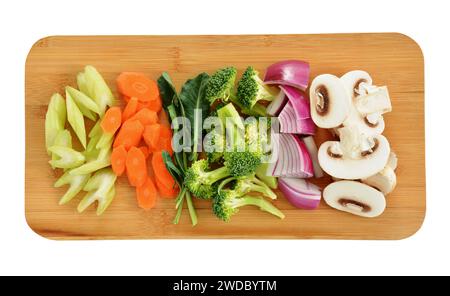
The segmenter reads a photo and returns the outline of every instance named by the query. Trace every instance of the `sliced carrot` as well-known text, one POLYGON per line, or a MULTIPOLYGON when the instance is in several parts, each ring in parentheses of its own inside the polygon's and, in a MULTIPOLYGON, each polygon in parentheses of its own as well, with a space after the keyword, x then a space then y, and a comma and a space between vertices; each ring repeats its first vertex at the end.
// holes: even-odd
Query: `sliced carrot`
POLYGON ((140 101, 138 105, 138 110, 145 108, 149 109, 157 113, 161 111, 162 107, 162 102, 159 96, 158 95, 157 99, 151 101, 145 102, 140 101))
POLYGON ((139 187, 143 185, 146 181, 148 177, 146 160, 144 155, 142 151, 136 147, 131 147, 127 154, 126 163, 126 169, 129 182, 131 186, 139 187))
POLYGON ((173 187, 167 187, 162 184, 159 180, 160 179, 156 179, 156 185, 158 189, 158 191, 161 197, 168 198, 174 198, 178 196, 180 190, 179 189, 178 185, 174 184, 176 185, 173 187))
POLYGON ((147 210, 151 209, 156 205, 156 201, 158 197, 158 193, 155 185, 151 177, 147 177, 147 178, 143 185, 136 188, 137 201, 140 208, 147 210))
POLYGON ((163 125, 161 125, 160 132, 160 137, 158 142, 158 146, 156 150, 164 150, 168 152, 172 155, 173 154, 172 143, 172 131, 170 127, 163 125))
POLYGON ((118 176, 121 176, 124 172, 126 167, 127 151, 123 145, 117 146, 119 147, 114 148, 111 154, 111 163, 113 172, 118 176))
POLYGON ((135 97, 134 97, 130 99, 129 100, 123 112, 122 117, 122 122, 124 122, 131 117, 137 112, 138 103, 139 103, 138 99, 135 97))
POLYGON ((129 97, 137 97, 140 101, 145 102, 156 100, 159 95, 159 90, 157 84, 154 80, 149 79, 146 75, 142 73, 130 72, 123 72, 118 76, 117 81, 117 86, 120 93, 129 97))
POLYGON ((145 126, 145 127, 143 135, 144 140, 147 145, 152 152, 158 150, 158 143, 160 139, 160 135, 161 125, 159 124, 153 124, 145 126))
POLYGON ((101 122, 101 126, 103 131, 106 133, 110 133, 114 134, 119 128, 121 124, 122 120, 122 116, 121 109, 118 107, 110 107, 106 112, 101 122))
POLYGON ((167 114, 165 111, 159 113, 159 123, 166 126, 170 126, 170 122, 167 114))
POLYGON ((162 156, 162 151, 158 151, 153 153, 152 160, 152 166, 155 173, 155 178, 160 184, 166 188, 174 188, 175 184, 176 184, 173 178, 170 174, 166 167, 164 160, 162 156))
POLYGON ((134 120, 140 121, 143 126, 144 126, 157 123, 158 121, 159 120, 157 115, 156 112, 150 110, 146 108, 144 108, 127 120, 132 121, 136 121, 134 120))
POLYGON ((146 159, 149 157, 150 152, 148 147, 146 146, 142 146, 138 147, 143 153, 146 159))
POLYGON ((115 148, 122 144, 127 151, 133 146, 137 146, 142 138, 142 134, 144 130, 144 126, 138 121, 131 121, 127 120, 122 126, 116 136, 113 146, 115 148))

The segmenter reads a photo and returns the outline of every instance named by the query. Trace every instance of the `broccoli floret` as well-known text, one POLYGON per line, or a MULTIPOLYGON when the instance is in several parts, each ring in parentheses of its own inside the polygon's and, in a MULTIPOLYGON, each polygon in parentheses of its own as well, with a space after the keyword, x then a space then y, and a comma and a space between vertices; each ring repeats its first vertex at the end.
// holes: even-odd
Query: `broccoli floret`
POLYGON ((258 101, 262 100, 267 101, 271 101, 277 96, 272 91, 269 86, 264 85, 263 81, 259 78, 258 73, 253 67, 248 67, 243 74, 241 79, 238 84, 237 91, 237 99, 239 102, 240 106, 246 110, 251 110, 256 105, 258 101))
POLYGON ((207 159, 209 163, 220 162, 222 159, 225 149, 225 141, 224 136, 223 136, 216 132, 212 132, 208 141, 209 148, 210 149, 206 151, 207 153, 207 159))
POLYGON ((250 192, 258 192, 271 199, 275 199, 278 197, 277 196, 265 183, 258 179, 254 176, 251 177, 243 179, 238 179, 236 183, 234 184, 233 189, 241 195, 244 195, 250 192))
POLYGON ((262 155, 258 152, 254 152, 246 151, 242 152, 236 151, 230 152, 224 152, 225 166, 229 169, 230 176, 237 177, 243 177, 251 175, 255 173, 261 162, 262 155))
POLYGON ((229 67, 218 70, 214 73, 210 78, 207 84, 205 92, 205 98, 209 101, 211 105, 217 100, 228 101, 233 94, 233 90, 237 72, 234 67, 229 67))
POLYGON ((229 221, 233 215, 239 211, 239 207, 250 205, 257 206, 262 210, 272 214, 282 219, 284 218, 284 214, 272 204, 264 199, 260 197, 249 196, 245 196, 240 195, 237 191, 228 189, 224 189, 217 193, 214 198, 212 208, 215 215, 220 219, 224 221, 229 221))
POLYGON ((186 171, 184 182, 189 191, 193 194, 198 198, 205 199, 210 199, 215 193, 213 184, 220 180, 229 176, 229 171, 225 166, 212 171, 208 171, 209 167, 208 161, 203 159, 192 163, 191 167, 186 171))

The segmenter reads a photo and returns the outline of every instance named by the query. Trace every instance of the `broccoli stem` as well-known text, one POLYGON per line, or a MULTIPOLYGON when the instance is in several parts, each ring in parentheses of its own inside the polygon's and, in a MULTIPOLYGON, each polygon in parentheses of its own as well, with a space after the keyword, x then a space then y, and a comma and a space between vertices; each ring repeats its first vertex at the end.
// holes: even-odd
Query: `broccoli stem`
POLYGON ((230 176, 230 173, 227 167, 225 166, 219 168, 209 172, 206 172, 205 175, 207 182, 207 184, 211 185, 220 180, 230 176))
POLYGON ((270 189, 270 187, 260 180, 253 176, 252 181, 256 184, 253 186, 257 189, 255 191, 262 193, 268 197, 272 199, 277 199, 277 195, 270 189), (257 191, 260 190, 262 191, 257 191))
POLYGON ((243 196, 245 197, 235 199, 233 205, 234 208, 250 205, 256 206, 260 208, 260 210, 265 211, 280 218, 280 219, 284 219, 285 215, 282 212, 269 202, 262 198, 255 197, 249 196, 243 196))
POLYGON ((191 221, 193 226, 197 225, 198 221, 195 209, 193 205, 192 199, 190 194, 189 191, 186 191, 185 196, 187 203, 188 208, 190 215, 191 221))

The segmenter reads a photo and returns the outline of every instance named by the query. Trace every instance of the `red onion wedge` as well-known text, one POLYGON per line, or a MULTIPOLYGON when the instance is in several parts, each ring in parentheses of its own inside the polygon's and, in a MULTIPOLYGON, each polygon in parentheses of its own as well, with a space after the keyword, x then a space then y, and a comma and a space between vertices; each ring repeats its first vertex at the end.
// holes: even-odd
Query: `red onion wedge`
POLYGON ((279 156, 276 163, 269 166, 270 171, 269 172, 272 176, 281 177, 290 177, 309 178, 313 176, 313 169, 311 157, 309 155, 304 143, 294 135, 290 134, 280 134, 279 156))
POLYGON ((311 118, 299 119, 297 117, 294 109, 290 101, 285 105, 285 106, 279 115, 280 129, 280 133, 297 134, 302 134, 311 135, 315 134, 315 125, 311 118))
POLYGON ((282 91, 280 91, 277 97, 267 106, 266 111, 268 115, 274 116, 278 116, 287 102, 288 100, 284 92, 282 91))
POLYGON ((310 210, 316 209, 319 206, 321 198, 321 191, 319 187, 306 181, 302 179, 294 178, 279 178, 279 187, 282 192, 288 201, 295 207, 310 210))
POLYGON ((301 91, 295 88, 288 86, 280 86, 281 91, 285 94, 294 109, 296 116, 297 119, 304 119, 311 118, 309 101, 301 91))
POLYGON ((304 137, 302 140, 306 147, 308 151, 311 158, 313 167, 314 175, 317 178, 322 178, 324 174, 322 169, 319 164, 318 159, 318 150, 313 137, 311 136, 307 136, 309 137, 304 137))
POLYGON ((300 89, 304 91, 307 87, 309 82, 310 68, 309 63, 303 61, 297 60, 284 60, 276 63, 268 67, 263 81, 267 84, 286 85, 294 87, 300 89))

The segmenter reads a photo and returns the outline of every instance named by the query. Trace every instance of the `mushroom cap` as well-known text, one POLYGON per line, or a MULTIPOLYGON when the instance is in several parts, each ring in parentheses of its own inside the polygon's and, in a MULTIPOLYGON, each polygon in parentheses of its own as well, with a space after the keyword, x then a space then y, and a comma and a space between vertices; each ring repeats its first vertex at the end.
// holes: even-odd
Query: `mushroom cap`
POLYGON ((324 189, 323 194, 324 199, 328 205, 338 210, 350 213, 356 215, 369 218, 377 217, 383 213, 386 207, 386 200, 382 193, 372 187, 356 181, 349 181, 348 180, 335 182, 330 184, 324 189))
POLYGON ((390 147, 389 143, 385 137, 381 135, 376 135, 373 139, 375 143, 371 153, 361 153, 358 158, 351 158, 344 153, 342 156, 338 157, 332 153, 330 153, 335 145, 340 145, 340 143, 335 141, 329 141, 325 142, 320 146, 318 154, 319 163, 323 170, 330 175, 337 178, 351 180, 367 178, 381 171, 386 166, 390 153, 390 147))
POLYGON ((382 192, 385 196, 392 192, 394 189, 396 185, 396 175, 394 171, 390 166, 386 165, 386 167, 380 172, 368 178, 360 180, 364 183, 377 189, 382 192))
POLYGON ((328 74, 318 75, 312 82, 310 89, 310 100, 311 116, 316 125, 322 128, 334 128, 342 124, 350 112, 351 101, 340 79, 334 75, 328 74))
POLYGON ((356 98, 359 94, 357 92, 358 87, 359 89, 359 84, 363 82, 369 85, 372 85, 372 79, 370 75, 366 72, 361 70, 356 70, 345 73, 340 79, 344 85, 345 88, 347 92, 350 96, 352 100, 356 98))

